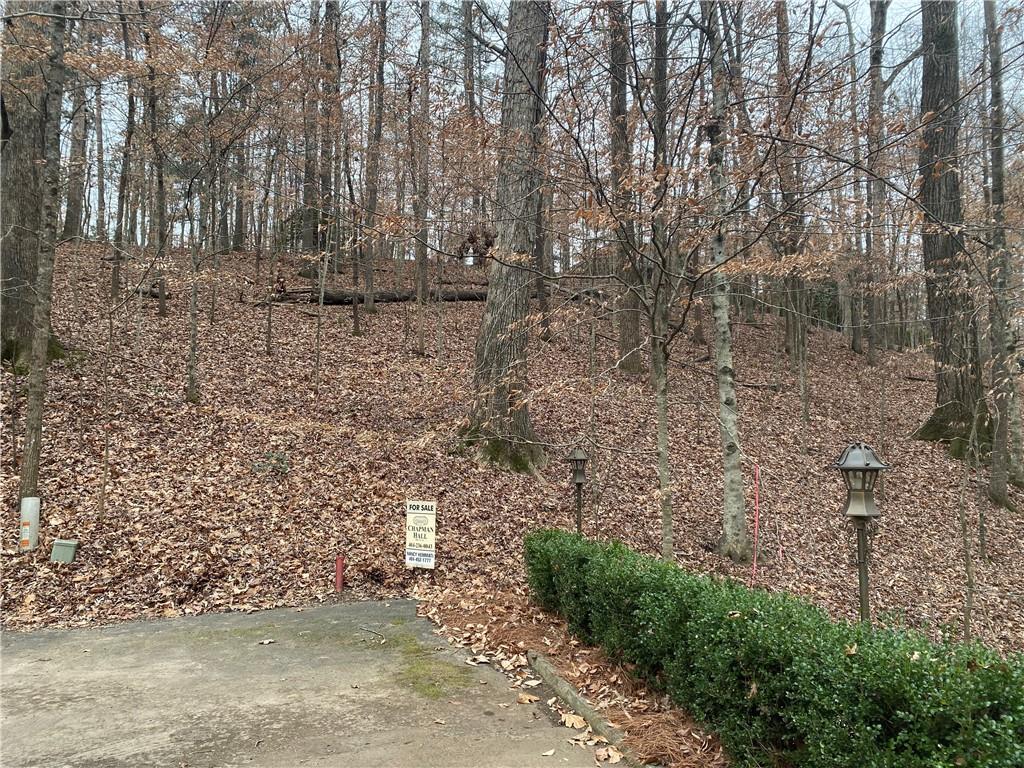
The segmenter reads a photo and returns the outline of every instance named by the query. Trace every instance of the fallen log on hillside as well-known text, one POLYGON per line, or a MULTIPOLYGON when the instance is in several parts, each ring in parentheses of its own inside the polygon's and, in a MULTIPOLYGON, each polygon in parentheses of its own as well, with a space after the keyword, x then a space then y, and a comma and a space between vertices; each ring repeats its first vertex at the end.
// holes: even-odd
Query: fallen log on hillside
MULTIPOLYGON (((486 301, 487 290, 456 290, 439 292, 433 289, 429 294, 429 300, 448 302, 473 302, 486 301)), ((357 301, 361 304, 367 303, 367 294, 363 292, 336 290, 324 290, 323 301, 324 306, 351 305, 357 301)), ((318 294, 306 289, 282 292, 276 295, 275 300, 279 302, 297 302, 318 303, 318 294)), ((395 303, 416 301, 416 292, 379 291, 374 294, 374 303, 395 303)))
MULTIPOLYGON (((487 299, 487 290, 458 289, 439 292, 435 287, 429 291, 428 300, 448 302, 481 302, 487 299)), ((356 301, 365 305, 368 295, 364 292, 332 289, 325 289, 323 304, 327 306, 351 305, 356 301)), ((568 290, 552 286, 550 293, 551 297, 578 303, 585 300, 600 301, 605 295, 597 289, 589 288, 577 290, 568 290)), ((273 300, 282 303, 318 303, 318 293, 310 288, 277 291, 273 300)), ((409 291, 379 291, 374 294, 374 303, 397 303, 416 301, 416 293, 409 291)), ((530 295, 531 300, 538 297, 535 292, 530 295)))
MULTIPOLYGON (((150 287, 139 286, 137 293, 140 298, 159 299, 159 282, 154 282, 150 287)), ((172 297, 171 291, 165 289, 165 293, 164 296, 165 300, 170 300, 172 297)))

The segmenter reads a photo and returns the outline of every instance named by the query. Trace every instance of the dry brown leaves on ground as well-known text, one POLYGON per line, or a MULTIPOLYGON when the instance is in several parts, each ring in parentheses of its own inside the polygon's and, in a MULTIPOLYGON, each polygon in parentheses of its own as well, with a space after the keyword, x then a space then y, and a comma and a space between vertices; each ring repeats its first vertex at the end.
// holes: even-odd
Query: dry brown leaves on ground
MULTIPOLYGON (((332 600, 335 556, 347 557, 347 597, 425 595, 431 615, 494 662, 521 669, 519 656, 533 646, 561 660, 561 670, 593 700, 607 707, 625 705, 652 746, 677 727, 660 717, 666 708, 589 649, 581 649, 528 605, 521 561, 522 536, 540 526, 571 526, 574 506, 563 454, 581 437, 591 444, 584 532, 655 553, 660 539, 652 398, 646 381, 616 372, 611 320, 593 321, 585 305, 553 299, 552 342, 531 341, 529 409, 550 460, 535 476, 497 471, 460 446, 458 431, 469 401, 480 303, 430 305, 425 316, 426 357, 414 354, 415 305, 391 304, 361 315, 363 336, 351 335, 352 307, 324 308, 319 373, 314 360, 318 308, 308 304, 266 305, 266 258, 257 276, 252 254, 233 254, 199 276, 199 404, 183 401, 189 334, 187 254, 176 252, 168 270, 169 316, 159 318, 155 300, 130 298, 113 311, 113 336, 108 335, 108 266, 98 245, 61 249, 58 258, 53 328, 70 353, 50 367, 41 486, 44 508, 40 548, 29 556, 16 554, 18 433, 24 409, 24 379, 3 371, 3 549, 2 616, 5 629, 91 625, 144 617, 250 610, 332 600), (409 497, 438 501, 438 568, 430 574, 405 569, 403 503, 409 497), (56 537, 80 540, 79 558, 71 565, 48 563, 49 545, 56 537), (269 315, 273 351, 264 349, 269 315)), ((976 557, 975 633, 1001 651, 1024 650, 1024 517, 993 506, 977 492, 984 478, 950 458, 942 446, 909 439, 932 405, 931 363, 925 354, 885 352, 872 370, 832 330, 810 329, 809 418, 801 420, 800 397, 773 317, 734 329, 737 376, 742 385, 738 392, 749 524, 754 522, 753 464, 761 471, 758 514, 760 553, 757 576, 714 555, 722 493, 717 397, 706 348, 676 344, 670 398, 676 556, 682 566, 801 595, 839 617, 855 617, 857 583, 851 530, 841 514, 842 484, 829 465, 849 440, 865 439, 893 466, 878 497, 883 516, 873 535, 871 606, 881 621, 907 623, 933 634, 960 633, 965 579, 957 512, 962 486, 976 556, 979 513, 986 517, 987 558, 976 557)), ((387 262, 380 267, 379 287, 409 286, 413 271, 387 262)), ((480 270, 447 266, 445 274, 464 286, 484 279, 480 270)), ((303 287, 295 257, 280 263, 289 288, 303 287)), ((129 281, 142 282, 149 263, 144 255, 124 268, 129 281)), ((681 740, 699 755, 704 736, 681 740)))

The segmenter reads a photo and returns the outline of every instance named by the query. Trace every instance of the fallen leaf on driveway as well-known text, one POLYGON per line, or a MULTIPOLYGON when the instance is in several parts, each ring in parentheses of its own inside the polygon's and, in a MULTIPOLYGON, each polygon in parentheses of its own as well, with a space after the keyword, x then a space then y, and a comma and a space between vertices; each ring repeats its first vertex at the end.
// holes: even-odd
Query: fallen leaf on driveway
POLYGON ((615 764, 621 762, 623 754, 612 745, 595 750, 595 758, 600 762, 607 762, 611 764, 615 764))
POLYGON ((520 704, 528 704, 533 703, 539 701, 539 697, 526 693, 519 693, 517 697, 517 702, 520 704))
POLYGON ((548 757, 554 755, 555 750, 553 749, 552 749, 542 753, 542 756, 548 757))
POLYGON ((582 717, 574 713, 562 713, 561 720, 566 727, 574 729, 581 729, 587 727, 587 721, 582 717))
POLYGON ((267 645, 272 644, 276 642, 274 639, 268 639, 270 638, 266 639, 265 639, 258 642, 259 645, 267 645))

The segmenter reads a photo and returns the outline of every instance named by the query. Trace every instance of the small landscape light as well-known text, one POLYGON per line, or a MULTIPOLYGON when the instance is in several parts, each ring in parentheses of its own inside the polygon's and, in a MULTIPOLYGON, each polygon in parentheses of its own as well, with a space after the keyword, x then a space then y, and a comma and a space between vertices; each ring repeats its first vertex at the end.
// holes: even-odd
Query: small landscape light
POLYGON ((857 535, 857 553, 860 599, 860 618, 862 622, 870 623, 870 614, 868 594, 868 556, 867 521, 879 517, 880 513, 874 501, 873 492, 879 473, 889 468, 878 456, 871 447, 862 442, 855 442, 848 446, 834 465, 841 473, 847 489, 847 498, 844 510, 845 515, 853 522, 857 535))
POLYGON ((572 480, 575 485, 576 501, 576 526, 578 535, 582 533, 582 487, 586 478, 585 472, 586 464, 589 458, 585 451, 578 444, 569 455, 567 459, 570 464, 572 475, 572 480))

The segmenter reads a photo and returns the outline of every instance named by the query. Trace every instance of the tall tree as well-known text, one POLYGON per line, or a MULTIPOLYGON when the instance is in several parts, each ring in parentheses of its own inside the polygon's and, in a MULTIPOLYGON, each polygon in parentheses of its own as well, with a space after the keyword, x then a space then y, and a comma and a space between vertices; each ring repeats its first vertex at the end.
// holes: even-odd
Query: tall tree
POLYGON ((715 355, 719 402, 718 421, 723 454, 724 497, 723 502, 723 533, 718 546, 719 552, 735 561, 747 561, 752 553, 751 542, 746 528, 737 402, 729 314, 729 277, 721 270, 727 258, 726 241, 727 218, 730 205, 725 172, 725 150, 728 140, 727 128, 728 124, 727 107, 729 83, 725 67, 719 23, 722 3, 712 0, 701 0, 702 19, 707 41, 712 87, 712 105, 711 118, 706 128, 710 149, 708 160, 715 218, 711 246, 713 271, 711 275, 712 311, 714 322, 715 355))
POLYGON ((475 50, 475 39, 473 33, 473 0, 462 0, 461 4, 462 20, 463 69, 464 95, 468 116, 472 117, 476 111, 476 87, 474 74, 476 57, 475 50))
POLYGON ((635 252, 635 234, 632 213, 632 196, 625 178, 631 167, 631 159, 627 96, 630 62, 629 27, 624 0, 609 0, 608 15, 611 141, 611 187, 617 222, 616 231, 618 255, 618 267, 625 285, 618 321, 618 366, 625 371, 638 374, 643 368, 640 332, 641 307, 639 278, 635 252))
POLYGON ((489 289, 475 351, 474 402, 470 417, 469 438, 484 442, 484 454, 496 461, 525 470, 541 463, 545 457, 532 429, 527 402, 527 357, 529 294, 534 281, 528 269, 531 261, 538 155, 537 136, 537 99, 542 98, 541 75, 544 42, 550 11, 550 2, 511 3, 508 17, 496 188, 496 241, 489 270, 489 289))
POLYGON ((413 153, 416 166, 414 173, 415 184, 414 211, 418 229, 415 247, 416 283, 417 323, 416 352, 421 355, 425 354, 425 304, 427 297, 427 264, 429 229, 428 215, 429 193, 429 159, 431 142, 430 85, 430 28, 431 24, 429 0, 422 0, 420 5, 421 21, 421 34, 419 56, 419 93, 418 116, 419 132, 416 152, 413 153))
MULTIPOLYGON (((102 76, 96 80, 95 91, 94 124, 96 147, 97 212, 96 235, 102 244, 107 242, 106 185, 105 140, 103 118, 103 89, 102 76)), ((103 54, 103 39, 101 34, 97 32, 93 36, 96 53, 103 54)))
MULTIPOLYGON (((317 182, 318 127, 317 122, 317 93, 319 78, 314 75, 317 69, 319 46, 311 43, 305 53, 307 77, 314 85, 303 92, 303 143, 304 151, 302 201, 303 206, 301 240, 303 250, 310 251, 317 249, 319 238, 318 232, 320 217, 317 182)), ((310 41, 318 39, 320 24, 320 7, 319 0, 313 0, 310 7, 310 41)))
MULTIPOLYGON (((122 146, 122 156, 119 174, 114 234, 114 273, 112 277, 113 290, 115 294, 119 288, 119 268, 122 257, 121 253, 125 234, 125 220, 131 175, 131 158, 133 137, 135 128, 135 117, 136 105, 133 87, 133 79, 129 73, 125 78, 126 99, 127 103, 125 130, 122 146)), ((132 50, 130 42, 128 21, 123 9, 123 0, 118 0, 118 11, 126 62, 132 62, 132 50)))
MULTIPOLYGON (((866 257, 863 235, 867 228, 854 227, 849 237, 852 242, 853 267, 848 272, 851 287, 846 310, 850 323, 851 350, 859 354, 863 352, 862 334, 863 306, 866 297, 863 282, 863 271, 866 257)), ((856 42, 850 5, 834 1, 844 14, 847 36, 847 51, 849 86, 849 109, 851 126, 859 126, 859 78, 857 66, 856 42)), ((862 168, 862 151, 860 138, 855 133, 852 144, 853 176, 853 190, 852 201, 855 217, 859 219, 864 209, 865 186, 862 168)))
POLYGON ((920 185, 919 202, 924 215, 921 232, 923 261, 926 272, 927 312, 932 335, 937 382, 936 408, 916 433, 919 439, 951 441, 953 452, 961 456, 966 449, 976 407, 982 397, 980 363, 968 260, 961 234, 963 219, 959 147, 958 143, 961 118, 958 23, 957 3, 943 0, 922 0, 921 10, 923 60, 921 98, 922 133, 919 160, 920 185))
MULTIPOLYGON (((388 0, 375 0, 374 5, 377 15, 377 27, 375 34, 374 78, 370 93, 371 103, 369 141, 367 152, 365 209, 366 223, 365 243, 367 243, 364 255, 365 263, 366 309, 372 312, 374 308, 374 266, 376 254, 381 239, 375 229, 376 222, 380 176, 380 162, 384 97, 384 72, 386 49, 388 0)), ((421 182, 424 186, 428 181, 422 178, 421 182)))
POLYGON ((100 242, 107 242, 106 184, 105 149, 103 121, 103 104, 102 83, 98 81, 95 90, 95 115, 94 124, 96 143, 97 218, 96 225, 96 235, 100 242))
POLYGON ((884 43, 886 33, 888 8, 891 0, 870 0, 871 34, 869 65, 869 93, 867 117, 867 224, 864 235, 863 294, 867 312, 868 363, 874 365, 877 361, 877 352, 879 344, 879 298, 874 284, 884 251, 883 235, 884 231, 885 189, 884 180, 881 175, 881 158, 885 129, 883 110, 884 83, 883 79, 884 43))
POLYGON ((40 186, 37 199, 41 202, 41 227, 37 241, 37 269, 34 286, 35 298, 33 309, 30 366, 27 385, 27 399, 25 415, 25 439, 20 470, 20 498, 37 496, 43 433, 42 425, 47 379, 53 273, 57 235, 60 171, 60 132, 61 108, 66 74, 64 61, 66 5, 62 0, 56 0, 50 4, 47 65, 45 75, 45 95, 41 102, 40 143, 43 172, 36 178, 40 186))
POLYGON ((653 171, 655 179, 654 209, 647 262, 650 274, 647 290, 650 296, 649 332, 651 361, 651 381, 654 390, 656 409, 656 431, 661 529, 661 556, 667 560, 674 558, 674 524, 669 435, 668 370, 669 362, 670 312, 676 284, 668 240, 665 207, 668 201, 668 165, 667 161, 668 87, 667 76, 669 11, 665 0, 655 0, 655 13, 653 64, 653 112, 650 119, 653 143, 653 171))
MULTIPOLYGON (((166 285, 163 273, 168 241, 167 209, 165 175, 165 155, 159 129, 157 83, 153 36, 155 28, 150 18, 143 28, 143 40, 146 57, 147 81, 147 109, 149 138, 152 154, 152 161, 155 171, 155 191, 153 203, 156 209, 155 216, 151 213, 152 225, 150 231, 155 229, 156 251, 156 259, 158 274, 159 312, 160 316, 166 316, 166 285)), ((144 0, 138 0, 139 11, 145 19, 147 14, 144 0)))
MULTIPOLYGON (((85 193, 86 159, 88 135, 88 112, 86 98, 85 78, 77 72, 72 78, 71 84, 73 88, 72 97, 70 152, 68 164, 67 190, 65 216, 60 239, 66 240, 81 236, 83 206, 85 193)), ((80 39, 82 32, 80 28, 76 33, 80 39)))
MULTIPOLYGON (((468 122, 472 130, 479 131, 478 120, 480 109, 476 71, 478 59, 477 47, 474 26, 474 0, 462 0, 461 7, 462 14, 463 80, 464 84, 463 91, 468 122)), ((479 183, 474 178, 471 205, 473 219, 471 227, 480 225, 481 209, 482 204, 479 183)))
POLYGON ((992 439, 991 468, 989 494, 993 500, 1005 505, 1009 503, 1008 482, 1011 478, 1022 481, 1020 459, 1012 449, 1010 434, 1013 408, 1017 407, 1015 388, 1011 368, 1015 347, 1010 329, 1010 253, 1007 246, 1005 204, 1005 123, 1003 89, 1002 31, 998 22, 995 0, 985 0, 984 7, 989 66, 990 95, 988 121, 989 130, 990 178, 989 196, 991 224, 989 233, 990 249, 988 270, 990 299, 989 315, 992 355, 992 386, 995 418, 992 439))
POLYGON ((545 266, 548 244, 550 240, 548 236, 550 209, 551 209, 548 179, 542 164, 541 156, 545 150, 547 127, 545 119, 545 104, 541 95, 545 92, 548 66, 547 58, 548 28, 546 25, 541 47, 540 61, 538 66, 537 95, 535 99, 534 141, 539 156, 534 166, 533 197, 534 213, 532 234, 534 267, 536 274, 535 286, 538 299, 540 338, 545 341, 551 340, 550 323, 550 311, 546 275, 548 271, 545 266))
POLYGON ((0 334, 2 338, 2 356, 19 370, 27 367, 31 349, 34 291, 42 225, 41 168, 38 161, 43 149, 41 142, 44 86, 39 80, 40 64, 32 58, 29 42, 46 33, 39 19, 30 13, 38 4, 30 0, 11 0, 5 8, 12 17, 3 24, 4 55, 0 59, 2 82, 0 89, 3 125, 2 149, 0 153, 0 183, 4 192, 0 196, 0 259, 2 263, 2 281, 0 285, 0 334), (18 194, 10 194, 8 190, 18 190, 18 194))
POLYGON ((334 184, 333 173, 336 164, 333 155, 334 141, 337 130, 334 120, 338 86, 334 68, 340 66, 337 56, 337 47, 339 16, 339 0, 326 0, 320 54, 322 88, 321 109, 320 188, 320 228, 322 232, 320 247, 326 251, 328 247, 329 226, 333 207, 334 184))

